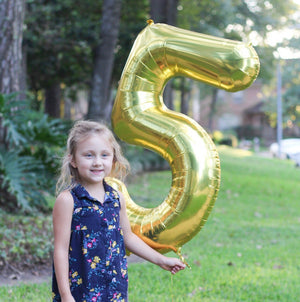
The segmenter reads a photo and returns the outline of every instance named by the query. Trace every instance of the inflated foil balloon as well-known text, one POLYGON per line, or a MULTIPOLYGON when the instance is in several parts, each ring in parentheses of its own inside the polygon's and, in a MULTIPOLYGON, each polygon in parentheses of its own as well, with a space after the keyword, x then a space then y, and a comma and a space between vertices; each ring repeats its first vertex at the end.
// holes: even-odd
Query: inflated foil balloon
POLYGON ((162 95, 165 86, 169 79, 175 76, 185 76, 232 92, 245 89, 250 86, 257 76, 259 71, 259 59, 254 49, 248 44, 219 38, 181 29, 163 24, 155 24, 150 21, 148 26, 139 34, 133 46, 122 74, 112 113, 112 123, 114 131, 118 137, 130 144, 139 145, 158 153, 169 162, 172 172, 172 184, 168 195, 160 205, 155 208, 144 208, 132 201, 123 183, 114 179, 109 180, 110 184, 119 190, 124 194, 127 204, 127 212, 133 231, 150 245, 162 253, 172 250, 176 251, 184 244, 197 234, 207 220, 216 199, 220 183, 220 161, 214 144, 203 128, 192 119, 182 114, 170 110, 164 105, 162 95))

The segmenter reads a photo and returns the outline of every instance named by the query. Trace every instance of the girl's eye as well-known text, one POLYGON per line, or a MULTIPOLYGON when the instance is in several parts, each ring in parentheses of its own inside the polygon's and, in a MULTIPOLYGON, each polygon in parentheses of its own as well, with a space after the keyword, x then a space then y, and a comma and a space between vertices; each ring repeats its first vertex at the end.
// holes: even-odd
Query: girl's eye
POLYGON ((104 158, 113 156, 112 155, 111 153, 106 153, 108 152, 102 154, 103 159, 104 158))
POLYGON ((93 155, 89 153, 84 155, 86 158, 91 158, 92 156, 93 155))

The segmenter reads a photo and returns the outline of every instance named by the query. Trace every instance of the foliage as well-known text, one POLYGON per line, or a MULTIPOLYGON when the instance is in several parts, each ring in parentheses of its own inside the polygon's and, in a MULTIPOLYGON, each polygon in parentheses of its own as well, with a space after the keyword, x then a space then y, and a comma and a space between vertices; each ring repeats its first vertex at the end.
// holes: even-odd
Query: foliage
POLYGON ((238 140, 235 133, 231 131, 227 131, 223 133, 220 131, 214 131, 212 134, 212 139, 216 145, 227 145, 233 147, 237 147, 238 145, 238 140))
MULTIPOLYGON (((299 104, 300 96, 300 82, 299 78, 300 68, 300 59, 292 59, 290 60, 282 60, 280 64, 281 64, 282 90, 282 111, 283 127, 289 129, 300 128, 300 108, 299 104)), ((277 79, 264 88, 265 92, 264 98, 265 98, 265 109, 270 119, 271 125, 275 126, 277 122, 277 98, 276 89, 278 79, 277 79)))
POLYGON ((10 95, 0 95, 0 109, 2 120, 2 127, 4 127, 6 134, 3 141, 0 146, 0 169, 1 173, 0 180, 0 186, 1 190, 0 203, 1 207, 12 210, 24 210, 28 211, 34 208, 44 209, 47 205, 43 192, 53 192, 54 186, 54 176, 58 168, 58 164, 57 155, 65 142, 68 124, 58 120, 50 119, 45 115, 34 111, 30 109, 29 101, 20 102, 16 97, 16 93, 10 95))
POLYGON ((293 20, 288 18, 297 8, 296 4, 291 0, 283 2, 279 0, 272 0, 267 2, 263 1, 241 1, 237 0, 215 1, 210 1, 206 0, 200 2, 196 0, 180 0, 180 9, 178 13, 178 20, 181 26, 212 35, 223 36, 227 38, 238 40, 248 39, 250 34, 255 32, 262 37, 266 37, 267 33, 287 25, 293 24, 293 20))
POLYGON ((113 82, 117 84, 121 76, 122 71, 124 67, 130 51, 135 40, 139 32, 147 25, 146 21, 148 17, 149 5, 149 0, 142 0, 138 1, 132 0, 122 0, 121 19, 119 35, 119 39, 117 47, 115 54, 115 60, 113 76, 113 82))
MULTIPOLYGON (((59 81, 65 84, 70 88, 75 89, 82 88, 89 88, 92 70, 94 51, 101 41, 100 28, 102 9, 102 1, 78 0, 74 1, 66 0, 51 2, 43 0, 34 1, 27 0, 28 9, 25 22, 26 28, 24 35, 24 43, 26 47, 28 62, 28 73, 30 81, 30 88, 37 91, 48 87, 55 82, 59 81)), ((127 57, 137 34, 146 24, 148 2, 145 0, 136 2, 132 0, 124 0, 122 4, 122 12, 119 41, 115 51, 115 66, 113 80, 116 83, 119 79, 127 57)), ((70 97, 74 97, 73 93, 70 97)))
POLYGON ((297 60, 292 60, 286 63, 283 69, 284 70, 283 75, 283 83, 284 91, 282 96, 283 102, 284 122, 286 126, 291 128, 294 124, 300 127, 300 108, 299 104, 300 96, 300 81, 299 77, 300 71, 300 59, 295 59, 297 60))
POLYGON ((265 38, 271 31, 285 27, 296 22, 290 17, 297 8, 294 2, 291 0, 283 2, 281 0, 263 1, 240 1, 236 0, 216 1, 197 1, 181 0, 178 15, 179 26, 219 37, 247 42, 251 41, 258 53, 261 63, 261 67, 259 79, 266 83, 273 77, 274 63, 274 52, 275 48, 270 46, 265 43, 265 38))
MULTIPOLYGON (((30 90, 40 91, 56 83, 64 83, 63 87, 67 87, 66 91, 70 93, 69 97, 75 101, 76 91, 81 88, 89 89, 95 48, 101 40, 100 26, 102 10, 102 1, 64 0, 51 2, 43 0, 27 0, 27 10, 25 23, 24 44, 27 53, 30 90)), ((283 2, 279 0, 263 1, 239 1, 235 0, 217 1, 179 0, 178 5, 178 26, 208 34, 236 40, 251 41, 260 57, 261 65, 259 79, 266 84, 273 76, 276 63, 273 56, 275 48, 266 44, 265 39, 268 34, 274 30, 293 25, 296 19, 292 17, 296 7, 295 3, 291 0, 283 2)), ((138 1, 130 0, 122 0, 122 7, 119 40, 115 52, 115 60, 112 83, 112 89, 115 90, 123 68, 133 43, 137 35, 146 25, 146 20, 149 15, 149 1, 145 0, 138 1)), ((212 87, 201 84, 201 94, 212 95, 212 87)))
POLYGON ((99 27, 98 25, 101 13, 102 1, 72 1, 68 0, 52 1, 39 0, 37 1, 27 0, 27 12, 25 21, 26 27, 24 34, 24 44, 26 48, 28 64, 28 72, 31 88, 37 90, 49 87, 55 82, 59 81, 66 84, 70 87, 75 84, 87 84, 90 77, 92 60, 91 46, 95 45, 99 38, 99 27))

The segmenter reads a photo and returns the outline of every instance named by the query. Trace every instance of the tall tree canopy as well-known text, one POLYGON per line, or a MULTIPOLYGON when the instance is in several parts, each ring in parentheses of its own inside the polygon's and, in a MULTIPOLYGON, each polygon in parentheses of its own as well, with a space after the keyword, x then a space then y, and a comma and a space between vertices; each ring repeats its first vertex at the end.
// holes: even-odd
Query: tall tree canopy
POLYGON ((278 0, 263 1, 257 0, 234 0, 214 1, 204 0, 200 1, 194 0, 181 0, 178 15, 178 25, 187 28, 207 34, 215 35, 221 37, 247 42, 251 42, 256 49, 261 60, 261 64, 260 79, 267 81, 273 76, 274 64, 274 58, 273 53, 275 49, 269 46, 266 42, 266 38, 270 32, 285 27, 292 25, 296 22, 290 16, 297 10, 297 6, 293 0, 288 0, 284 1, 278 0))
POLYGON ((25 44, 27 53, 29 82, 30 87, 33 91, 37 92, 44 89, 46 93, 46 108, 50 114, 56 116, 58 112, 60 101, 60 84, 63 83, 69 87, 75 85, 80 88, 89 86, 89 82, 92 68, 92 64, 91 49, 96 45, 99 34, 98 22, 101 15, 101 1, 83 1, 79 0, 75 1, 66 0, 54 1, 39 0, 26 2, 28 7, 26 21, 26 29, 24 35, 25 44))
MULTIPOLYGON (((293 21, 288 16, 294 9, 293 0, 282 1, 278 0, 263 1, 255 0, 226 0, 222 1, 196 0, 143 0, 139 1, 129 0, 122 0, 121 13, 112 15, 106 20, 102 14, 109 16, 104 10, 105 1, 79 0, 67 0, 53 1, 39 0, 35 1, 27 0, 28 10, 26 21, 25 39, 28 55, 28 69, 30 89, 37 91, 46 90, 46 109, 50 111, 51 106, 59 109, 59 95, 61 83, 76 90, 82 86, 92 91, 89 112, 89 118, 108 118, 110 111, 111 91, 115 89, 122 70, 134 40, 139 31, 146 25, 146 21, 156 10, 155 22, 166 22, 173 25, 177 18, 177 26, 204 33, 237 40, 251 41, 258 52, 261 60, 261 67, 260 78, 267 82, 273 75, 274 66, 273 53, 274 49, 266 44, 264 39, 270 31, 285 26, 293 21), (117 31, 113 29, 120 23, 118 38, 111 43, 113 50, 109 52, 100 46, 104 38, 101 26, 109 26, 110 21, 109 37, 117 31), (102 81, 96 81, 96 70, 98 75, 103 71, 102 81), (99 65, 99 49, 107 53, 103 55, 99 65), (112 74, 105 64, 109 62, 113 67, 112 74), (156 18, 161 10, 165 19, 156 18), (108 55, 112 56, 109 60, 105 59, 108 55), (175 18, 177 11, 179 15, 175 18)), ((106 2, 113 7, 114 0, 106 2)))
MULTIPOLYGON (((121 15, 116 13, 112 21, 113 16, 108 14, 106 8, 111 9, 120 8, 120 5, 114 6, 114 1, 106 1, 107 6, 104 6, 105 1, 79 0, 72 1, 68 0, 52 1, 41 0, 33 1, 28 1, 28 11, 26 20, 25 43, 27 51, 29 82, 30 89, 36 92, 45 91, 50 98, 46 98, 46 104, 49 103, 49 107, 59 108, 59 94, 60 84, 64 84, 69 88, 79 89, 83 88, 88 90, 107 89, 102 84, 101 88, 97 82, 92 80, 93 71, 100 70, 107 76, 109 70, 102 64, 107 63, 105 58, 100 64, 95 64, 99 57, 99 50, 108 52, 103 57, 112 56, 116 62, 111 79, 115 84, 119 78, 134 38, 145 24, 148 9, 147 0, 137 2, 132 0, 117 1, 123 3, 121 15), (100 46, 103 40, 103 29, 107 29, 108 33, 106 43, 111 39, 111 25, 115 26, 121 21, 121 27, 116 46, 110 50, 100 46), (143 19, 143 25, 140 24, 143 19)), ((101 112, 97 118, 102 118, 103 105, 98 98, 96 105, 100 108, 101 112)), ((111 85, 111 81, 105 81, 105 85, 111 85)), ((96 110, 90 109, 91 114, 96 110)))
MULTIPOLYGON (((298 8, 293 0, 282 1, 278 0, 263 1, 257 0, 234 0, 214 1, 204 0, 200 1, 194 0, 180 0, 178 8, 178 24, 179 26, 203 33, 240 41, 251 42, 259 55, 261 64, 260 73, 258 77, 261 82, 266 83, 270 82, 274 77, 276 66, 276 60, 274 56, 275 47, 268 44, 266 39, 271 32, 278 29, 294 25, 296 19, 290 18, 298 8)), ((212 125, 212 119, 216 110, 218 95, 218 89, 205 85, 200 84, 203 95, 211 95, 212 97, 209 119, 209 124, 212 125)))
MULTIPOLYGON (((275 127, 277 123, 277 103, 278 99, 276 94, 279 77, 281 77, 280 81, 282 86, 282 116, 283 128, 287 128, 286 135, 295 135, 300 136, 300 76, 299 78, 300 70, 300 42, 299 38, 295 38, 286 43, 288 41, 283 41, 282 46, 288 46, 293 52, 289 53, 290 57, 282 58, 278 58, 277 64, 281 66, 281 74, 276 73, 276 77, 269 83, 263 87, 263 91, 265 104, 265 108, 264 108, 270 119, 271 125, 275 127)), ((300 31, 298 28, 298 37, 300 37, 300 31)))

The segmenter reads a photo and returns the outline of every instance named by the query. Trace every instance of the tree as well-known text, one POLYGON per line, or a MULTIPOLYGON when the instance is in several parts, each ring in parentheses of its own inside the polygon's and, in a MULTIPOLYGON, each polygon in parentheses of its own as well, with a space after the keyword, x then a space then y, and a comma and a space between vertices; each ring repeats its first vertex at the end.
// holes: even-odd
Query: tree
POLYGON ((0 92, 7 94, 20 91, 20 79, 22 76, 22 47, 23 31, 24 9, 25 5, 24 0, 2 0, 0 3, 0 57, 0 92))
POLYGON ((282 96, 283 106, 283 121, 285 126, 293 131, 293 135, 300 136, 300 76, 299 78, 300 70, 300 59, 299 54, 300 44, 299 37, 300 31, 299 22, 298 25, 294 28, 295 36, 293 39, 288 40, 284 40, 280 47, 287 47, 291 52, 291 58, 285 61, 282 70, 282 80, 283 92, 282 96))
MULTIPOLYGON (((57 1, 38 0, 28 2, 28 11, 26 20, 25 43, 28 59, 29 88, 36 93, 37 98, 44 100, 46 94, 46 110, 51 116, 53 111, 59 109, 60 97, 64 100, 65 92, 68 91, 68 98, 75 102, 76 98, 76 91, 82 89, 89 91, 92 85, 93 66, 95 62, 95 53, 102 40, 101 27, 101 17, 105 14, 103 1, 81 0, 63 0, 57 1), (60 92, 62 86, 65 90, 60 92)), ((116 86, 134 40, 139 31, 145 26, 149 7, 148 0, 122 0, 121 28, 117 45, 110 53, 114 58, 114 67, 112 77, 112 89, 116 86)), ((104 64, 101 68, 106 75, 107 69, 104 64)), ((35 104, 38 109, 43 102, 38 101, 35 104)), ((109 103, 104 106, 109 109, 109 103)), ((100 102, 96 104, 100 107, 100 102)))
MULTIPOLYGON (((284 135, 289 136, 300 136, 300 102, 299 104, 300 96, 300 81, 299 77, 300 71, 300 61, 299 57, 294 59, 281 60, 277 64, 281 64, 282 92, 282 124, 284 131, 284 135)), ((264 86, 264 98, 265 104, 264 108, 266 112, 269 117, 270 123, 272 127, 276 127, 277 121, 277 97, 276 93, 278 80, 277 77, 274 81, 269 84, 264 86)))
MULTIPOLYGON (((28 73, 29 86, 30 90, 35 92, 36 96, 41 95, 41 92, 45 92, 45 110, 50 116, 59 117, 61 94, 61 83, 68 87, 88 87, 90 83, 90 78, 92 61, 90 49, 96 44, 96 38, 98 34, 97 28, 99 16, 101 16, 101 1, 63 0, 57 1, 37 0, 35 1, 28 1, 27 6, 26 29, 24 35, 24 45, 27 51, 28 73)), ((36 101, 36 108, 41 102, 36 101)))
MULTIPOLYGON (((22 76, 22 48, 21 48, 23 36, 24 5, 24 0, 4 0, 0 2, 0 29, 1 27, 0 36, 0 93, 7 94, 15 92, 20 92, 20 80, 22 76)), ((2 124, 2 119, 0 114, 0 145, 4 143, 6 132, 2 124)))
MULTIPOLYGON (((289 16, 294 12, 296 8, 295 3, 291 0, 283 1, 279 0, 261 1, 245 1, 236 0, 214 1, 204 0, 200 1, 194 0, 180 0, 179 4, 178 19, 179 26, 188 29, 206 34, 212 35, 229 39, 238 40, 247 42, 251 41, 255 48, 260 58, 261 64, 259 79, 263 82, 268 82, 273 78, 274 74, 275 61, 273 53, 275 49, 264 42, 269 32, 285 27, 294 22, 289 16)), ((204 90, 204 95, 211 95, 212 99, 211 103, 210 124, 212 124, 212 120, 215 110, 217 99, 217 95, 216 88, 201 84, 201 89, 204 90)))
POLYGON ((139 32, 147 26, 147 18, 149 18, 149 0, 122 0, 121 16, 121 20, 119 34, 119 38, 115 49, 115 53, 114 68, 112 76, 113 88, 116 88, 126 61, 132 48, 134 42, 139 32))
MULTIPOLYGON (((150 0, 150 15, 154 22, 159 23, 164 23, 175 26, 177 22, 177 12, 178 0, 150 0)), ((174 109, 173 98, 173 89, 172 85, 173 81, 172 78, 167 84, 165 88, 163 98, 164 96, 164 102, 169 109, 174 109)), ((185 103, 187 99, 182 91, 181 101, 185 103)), ((188 104, 182 104, 182 108, 186 108, 188 104)))
POLYGON ((121 0, 104 0, 103 2, 101 26, 101 32, 100 30, 101 39, 99 43, 93 51, 94 57, 91 91, 89 103, 88 116, 89 119, 108 120, 109 115, 107 111, 109 103, 112 72, 113 71, 114 57, 115 49, 119 33, 121 5, 121 0))
POLYGON ((300 71, 300 58, 292 60, 287 60, 284 68, 283 79, 283 83, 285 90, 282 96, 283 100, 283 108, 284 116, 285 120, 284 121, 287 127, 295 127, 300 128, 300 81, 299 77, 300 71))
MULTIPOLYGON (((33 128, 34 122, 34 117, 28 109, 26 100, 20 99, 20 92, 23 86, 24 78, 22 64, 22 50, 23 26, 25 7, 25 2, 22 0, 5 0, 0 2, 0 60, 1 64, 0 73, 0 207, 9 210, 16 210, 19 206, 24 208, 29 207, 29 203, 32 202, 39 206, 46 203, 45 199, 41 195, 39 189, 42 181, 48 179, 40 176, 44 173, 39 162, 31 156, 27 156, 26 152, 30 153, 34 153, 35 146, 33 146, 32 141, 36 128, 40 139, 46 127, 40 127, 45 124, 45 120, 38 119, 39 126, 33 128)), ((53 128, 48 127, 49 132, 43 137, 47 139, 53 135, 53 128)), ((41 152, 37 152, 37 156, 43 156, 46 152, 41 152)), ((46 150, 44 142, 40 145, 46 150)), ((43 186, 49 188, 49 183, 43 186)), ((46 162, 50 158, 46 156, 46 162)), ((56 142, 56 138, 52 140, 56 142)))
POLYGON ((178 0, 151 0, 150 3, 150 15, 152 19, 153 19, 155 23, 159 23, 159 22, 168 24, 172 25, 176 25, 177 17, 177 10, 178 0))
POLYGON ((257 51, 262 63, 259 78, 265 82, 269 80, 273 77, 274 58, 273 53, 275 49, 266 44, 265 39, 270 32, 293 24, 294 20, 290 16, 297 8, 293 0, 289 0, 282 2, 281 0, 261 1, 245 1, 236 0, 214 1, 204 0, 200 1, 194 0, 180 0, 180 8, 178 12, 178 23, 180 27, 219 37, 247 42, 251 41, 257 51))
MULTIPOLYGON (((46 111, 53 116, 53 111, 59 109, 60 97, 64 100, 65 92, 68 91, 68 98, 76 101, 76 91, 80 89, 91 90, 93 67, 95 60, 95 51, 101 42, 101 17, 105 14, 103 1, 81 0, 65 0, 55 1, 37 0, 28 2, 28 12, 26 20, 25 41, 25 46, 27 50, 28 62, 29 88, 36 93, 37 98, 44 100, 46 95, 45 107, 46 111), (65 90, 60 92, 62 86, 65 90)), ((139 31, 146 25, 147 15, 149 8, 148 0, 141 0, 137 2, 133 0, 122 0, 121 28, 116 47, 109 53, 114 56, 114 67, 110 86, 114 89, 120 77, 122 69, 125 63, 134 40, 139 31)), ((37 101, 34 106, 38 109, 43 102, 37 101)), ((107 102, 105 106, 109 113, 111 104, 107 102)), ((100 65, 106 75, 107 67, 100 65)), ((101 105, 101 114, 104 109, 101 105)), ((96 104, 100 107, 100 102, 96 104)))

